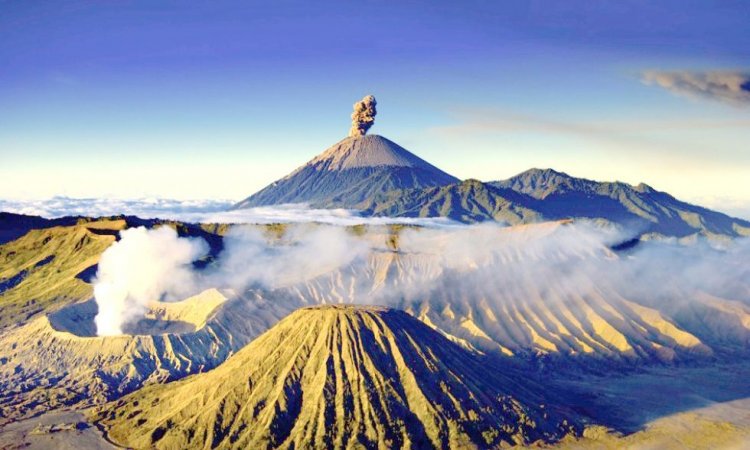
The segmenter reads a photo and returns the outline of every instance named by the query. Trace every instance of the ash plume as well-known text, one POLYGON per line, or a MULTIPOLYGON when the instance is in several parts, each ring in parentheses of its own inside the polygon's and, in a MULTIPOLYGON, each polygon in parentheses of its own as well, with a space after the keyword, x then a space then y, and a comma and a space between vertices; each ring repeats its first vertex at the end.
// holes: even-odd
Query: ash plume
POLYGON ((366 134, 369 129, 374 123, 375 117, 377 113, 376 108, 377 101, 373 95, 368 95, 353 105, 354 110, 351 116, 352 120, 352 125, 349 132, 350 137, 362 136, 366 134))

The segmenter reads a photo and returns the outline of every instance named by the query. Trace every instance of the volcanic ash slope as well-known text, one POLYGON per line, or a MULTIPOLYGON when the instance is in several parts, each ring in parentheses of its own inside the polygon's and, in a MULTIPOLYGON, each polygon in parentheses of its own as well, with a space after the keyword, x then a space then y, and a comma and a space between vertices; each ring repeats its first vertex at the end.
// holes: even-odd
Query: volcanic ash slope
POLYGON ((554 441, 579 429, 574 413, 543 403, 543 388, 521 373, 489 366, 475 354, 465 350, 406 313, 381 307, 320 306, 298 309, 213 371, 161 386, 149 386, 106 406, 98 414, 113 441, 138 448, 493 448, 508 444, 554 441))
MULTIPOLYGON (((710 356, 713 352, 705 340, 718 348, 731 347, 745 351, 748 329, 732 324, 749 318, 744 305, 731 306, 726 300, 713 296, 710 301, 683 302, 674 306, 630 295, 618 284, 600 275, 621 269, 620 257, 578 227, 561 222, 502 228, 473 228, 464 235, 423 230, 406 230, 397 237, 400 247, 397 251, 372 251, 366 260, 266 294, 278 303, 287 304, 368 303, 389 305, 406 311, 438 330, 483 351, 519 356, 540 355, 571 357, 581 361, 593 358, 627 363, 638 361, 675 362, 710 356), (448 261, 442 255, 455 255, 457 247, 468 242, 482 243, 467 257, 452 257, 448 261), (719 317, 718 308, 726 310, 719 317), (691 315, 701 315, 703 322, 691 315)), ((675 289, 675 298, 693 298, 694 293, 675 289)))
POLYGON ((94 322, 96 306, 93 300, 68 306, 54 313, 36 318, 25 325, 0 334, 0 424, 25 418, 50 410, 73 405, 84 406, 104 403, 147 384, 167 381, 215 367, 288 312, 288 307, 279 312, 271 305, 259 311, 245 305, 246 300, 226 299, 231 293, 210 289, 193 297, 174 303, 154 302, 141 320, 128 326, 124 335, 96 337, 94 322))

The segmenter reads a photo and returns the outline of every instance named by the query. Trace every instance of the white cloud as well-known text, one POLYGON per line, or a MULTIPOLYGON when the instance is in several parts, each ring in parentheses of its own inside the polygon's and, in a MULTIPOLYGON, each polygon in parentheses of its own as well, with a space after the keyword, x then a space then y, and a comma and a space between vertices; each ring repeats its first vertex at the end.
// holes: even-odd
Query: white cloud
POLYGON ((0 200, 0 210, 19 214, 36 215, 48 218, 55 218, 75 215, 94 217, 118 215, 136 215, 143 218, 164 218, 179 214, 207 214, 226 210, 234 203, 230 201, 214 200, 188 200, 184 201, 158 198, 124 199, 100 198, 74 198, 62 196, 57 196, 48 199, 26 200, 0 200))
POLYGON ((685 246, 659 242, 645 242, 619 257, 606 247, 628 235, 626 230, 599 227, 589 223, 581 222, 566 225, 551 223, 518 227, 502 227, 495 223, 448 228, 409 228, 399 234, 399 257, 391 260, 381 239, 371 239, 379 233, 363 237, 336 226, 293 225, 288 228, 281 239, 272 238, 255 227, 234 227, 224 239, 224 249, 210 265, 197 271, 190 263, 205 254, 208 245, 200 239, 179 237, 168 227, 149 230, 139 228, 122 231, 121 240, 104 252, 94 286, 100 313, 96 323, 100 334, 118 334, 124 324, 143 313, 146 302, 153 299, 177 300, 211 287, 221 289, 230 288, 238 292, 257 289, 265 299, 281 307, 297 308, 300 304, 349 302, 387 305, 401 309, 422 303, 437 311, 448 304, 457 312, 470 305, 485 305, 497 313, 507 305, 563 304, 574 310, 592 296, 605 294, 607 303, 616 308, 622 298, 663 311, 672 317, 705 294, 747 303, 750 299, 749 279, 750 239, 739 239, 716 247, 704 239, 685 246))
POLYGON ((81 198, 59 197, 37 200, 0 200, 0 211, 54 218, 68 216, 81 216, 96 217, 118 215, 132 215, 144 218, 155 218, 176 220, 195 223, 292 223, 315 222, 345 226, 361 224, 375 225, 396 224, 410 224, 434 227, 459 226, 459 223, 446 218, 411 218, 363 217, 357 210, 339 209, 313 209, 304 204, 292 204, 235 210, 229 210, 235 202, 227 200, 178 200, 155 198, 131 199, 81 198))
POLYGON ((461 224, 446 218, 439 217, 435 218, 404 218, 382 217, 364 217, 357 210, 341 209, 312 209, 303 204, 289 204, 285 205, 252 208, 240 210, 203 213, 186 213, 178 214, 174 218, 190 222, 215 223, 275 223, 279 222, 290 223, 316 222, 344 226, 363 224, 374 225, 397 224, 409 224, 438 227, 455 226, 460 226, 461 224))
POLYGON ((665 89, 677 94, 714 100, 736 105, 750 105, 750 74, 742 72, 730 71, 714 71, 698 72, 678 71, 674 72, 654 71, 648 71, 643 74, 643 82, 647 84, 655 84, 665 89))
POLYGON ((151 230, 141 227, 120 231, 121 240, 114 243, 103 253, 98 265, 94 291, 98 307, 96 319, 97 333, 101 335, 117 335, 122 333, 122 325, 130 319, 137 317, 145 312, 149 302, 167 295, 165 300, 183 298, 196 289, 195 273, 191 265, 193 261, 206 255, 210 248, 203 239, 189 238, 180 238, 174 229, 165 226, 151 230))
POLYGON ((299 283, 316 275, 337 270, 367 255, 370 250, 368 242, 337 226, 311 226, 302 224, 289 227, 282 241, 272 242, 259 228, 238 226, 229 231, 224 240, 225 247, 216 262, 206 271, 196 271, 190 264, 208 253, 209 246, 202 238, 179 237, 176 231, 166 226, 149 229, 142 227, 128 229, 120 232, 121 239, 113 244, 102 254, 94 284, 94 290, 98 311, 95 321, 98 335, 117 335, 123 333, 123 326, 142 315, 147 309, 148 302, 158 299, 168 301, 177 300, 211 287, 230 287, 242 292, 251 286, 273 289, 299 283))

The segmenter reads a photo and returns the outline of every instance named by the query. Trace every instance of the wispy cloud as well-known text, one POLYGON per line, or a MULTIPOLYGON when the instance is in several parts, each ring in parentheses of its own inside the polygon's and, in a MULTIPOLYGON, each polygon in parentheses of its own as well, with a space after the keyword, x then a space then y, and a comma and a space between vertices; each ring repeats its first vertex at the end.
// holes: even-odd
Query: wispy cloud
POLYGON ((461 226, 462 224, 443 217, 423 218, 366 217, 361 215, 359 211, 347 209, 318 209, 310 208, 304 204, 288 204, 283 205, 251 208, 247 209, 207 213, 184 213, 176 214, 170 218, 191 222, 212 223, 253 223, 257 224, 272 223, 296 223, 315 222, 336 225, 348 226, 362 224, 370 225, 407 224, 431 227, 446 227, 461 226))
POLYGON ((681 71, 648 71, 643 74, 642 81, 650 85, 656 85, 676 94, 697 98, 703 98, 740 106, 750 106, 750 72, 734 71, 709 71, 703 72, 681 71))
POLYGON ((397 224, 409 224, 433 227, 460 226, 459 223, 446 218, 411 218, 363 217, 358 210, 340 209, 313 209, 304 204, 292 204, 235 210, 229 210, 235 202, 226 200, 179 200, 155 198, 135 199, 131 200, 98 198, 72 198, 59 196, 48 199, 38 200, 0 200, 0 211, 54 218, 68 216, 82 216, 95 217, 119 215, 132 215, 144 218, 154 218, 174 220, 196 223, 253 223, 257 224, 314 222, 346 226, 361 224, 374 225, 397 224))
POLYGON ((643 133, 700 129, 702 130, 750 127, 750 119, 687 119, 655 120, 579 121, 534 114, 527 114, 509 111, 485 108, 457 108, 449 112, 459 123, 432 128, 429 130, 445 134, 462 134, 476 132, 500 132, 533 131, 612 139, 637 136, 643 133))
POLYGON ((738 130, 750 129, 750 119, 746 118, 699 119, 689 118, 622 120, 580 120, 489 108, 455 108, 447 112, 456 122, 431 128, 428 133, 438 134, 446 138, 456 138, 463 139, 469 135, 523 133, 529 132, 555 136, 566 136, 602 144, 606 146, 615 145, 632 154, 637 153, 652 155, 669 155, 683 157, 687 154, 708 164, 723 165, 726 158, 717 158, 717 151, 732 158, 732 163, 750 161, 746 152, 737 152, 732 146, 713 148, 708 153, 704 144, 683 139, 680 132, 738 130))

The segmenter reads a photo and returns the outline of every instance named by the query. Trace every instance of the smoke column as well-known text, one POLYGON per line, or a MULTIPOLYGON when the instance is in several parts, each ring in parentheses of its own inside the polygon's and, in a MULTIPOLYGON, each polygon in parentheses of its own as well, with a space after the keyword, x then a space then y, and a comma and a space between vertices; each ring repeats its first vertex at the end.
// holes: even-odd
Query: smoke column
POLYGON ((352 120, 352 125, 348 135, 352 137, 362 136, 366 134, 369 129, 374 123, 375 117, 377 113, 376 108, 377 101, 373 95, 369 95, 353 105, 354 111, 351 116, 352 120))

